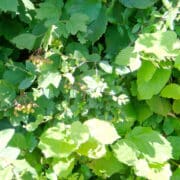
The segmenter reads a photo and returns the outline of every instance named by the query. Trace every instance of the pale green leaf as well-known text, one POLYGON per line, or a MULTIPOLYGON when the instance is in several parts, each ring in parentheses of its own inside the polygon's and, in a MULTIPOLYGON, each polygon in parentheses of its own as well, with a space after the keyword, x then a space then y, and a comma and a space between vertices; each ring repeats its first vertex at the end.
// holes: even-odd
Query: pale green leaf
POLYGON ((89 130, 92 137, 93 137, 101 143, 104 144, 111 144, 115 141, 120 138, 120 137, 117 132, 114 126, 110 122, 102 120, 97 119, 93 118, 95 119, 90 119, 84 122, 86 123, 84 123, 88 128, 89 130))
POLYGON ((51 83, 55 88, 58 88, 59 85, 61 80, 61 76, 59 72, 48 72, 44 74, 39 77, 38 82, 39 87, 43 88, 47 88, 51 83))
POLYGON ((99 65, 101 68, 102 69, 103 69, 106 73, 111 74, 113 70, 113 67, 107 62, 109 61, 101 61, 99 64, 99 65))
POLYGON ((86 142, 82 144, 81 145, 77 151, 78 154, 94 159, 98 159, 102 157, 106 154, 106 150, 105 145, 103 145, 95 139, 93 138, 88 138, 90 139, 86 142))
POLYGON ((33 3, 29 0, 22 0, 23 3, 25 7, 26 8, 30 10, 34 10, 35 8, 33 3))
POLYGON ((14 176, 13 171, 13 167, 12 166, 8 166, 2 169, 0 169, 0 177, 2 177, 6 180, 12 180, 13 178, 13 174, 14 176))
POLYGON ((70 175, 73 169, 75 163, 75 159, 72 157, 70 157, 66 159, 57 159, 55 158, 52 163, 52 168, 55 173, 58 177, 59 178, 67 178, 68 176, 69 175, 70 175))
POLYGON ((1 141, 0 146, 0 151, 7 146, 8 142, 10 141, 14 134, 14 129, 3 129, 5 130, 1 130, 0 133, 0 143, 1 141))
POLYGON ((169 31, 163 32, 159 31, 154 33, 149 33, 141 34, 139 38, 136 40, 135 45, 135 51, 138 52, 144 52, 150 54, 154 54, 158 59, 156 60, 164 60, 167 58, 175 57, 177 53, 177 51, 175 47, 174 48, 176 41, 177 43, 177 36, 175 32, 173 31, 169 31))
POLYGON ((112 144, 112 149, 116 158, 121 162, 130 166, 134 164, 137 159, 139 152, 138 154, 137 147, 134 145, 135 144, 127 139, 121 139, 123 140, 118 140, 113 146, 112 144))
POLYGON ((32 50, 34 48, 35 42, 37 37, 35 35, 28 33, 23 33, 25 34, 21 34, 13 38, 12 41, 15 45, 16 43, 16 47, 20 49, 25 49, 32 50))
POLYGON ((144 177, 150 180, 156 180, 158 179, 169 180, 172 174, 170 167, 170 165, 168 164, 163 165, 159 165, 159 167, 154 167, 149 165, 146 160, 141 159, 141 160, 136 161, 135 168, 134 166, 135 171, 135 174, 138 176, 144 177))
POLYGON ((162 97, 176 99, 180 99, 180 85, 174 83, 170 83, 172 84, 169 84, 166 86, 165 87, 162 91, 161 94, 162 97))
POLYGON ((180 72, 180 54, 175 58, 175 62, 174 67, 178 69, 180 72))
POLYGON ((172 148, 169 142, 159 133, 155 131, 148 127, 136 127, 128 134, 127 139, 129 140, 136 146, 138 150, 143 156, 145 158, 150 162, 153 163, 163 163, 165 162, 172 157, 172 148))
POLYGON ((133 71, 134 71, 140 68, 141 64, 141 62, 137 53, 132 51, 134 51, 134 48, 129 46, 130 47, 128 47, 124 49, 119 52, 115 59, 115 63, 122 66, 128 66, 132 72, 133 71))

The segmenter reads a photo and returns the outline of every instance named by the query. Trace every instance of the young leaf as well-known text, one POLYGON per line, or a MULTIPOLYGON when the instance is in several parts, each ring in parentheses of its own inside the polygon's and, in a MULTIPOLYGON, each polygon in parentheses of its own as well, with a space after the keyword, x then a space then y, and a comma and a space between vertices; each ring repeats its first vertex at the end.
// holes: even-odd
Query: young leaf
POLYGON ((180 85, 174 83, 170 83, 172 84, 169 84, 162 90, 161 95, 162 97, 176 99, 180 99, 180 85))

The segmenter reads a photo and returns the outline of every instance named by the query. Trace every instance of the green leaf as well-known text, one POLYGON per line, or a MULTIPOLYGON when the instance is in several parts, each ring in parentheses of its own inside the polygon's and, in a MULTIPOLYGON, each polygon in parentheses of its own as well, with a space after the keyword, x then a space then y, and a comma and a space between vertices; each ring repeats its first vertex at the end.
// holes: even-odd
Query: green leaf
POLYGON ((36 18, 41 20, 46 19, 53 19, 58 20, 60 16, 61 12, 61 9, 63 5, 63 1, 61 0, 48 0, 44 2, 39 4, 39 8, 36 9, 36 18))
POLYGON ((143 156, 145 158, 150 162, 153 163, 163 163, 170 159, 172 155, 172 149, 170 143, 159 133, 155 131, 148 127, 136 127, 128 134, 127 139, 128 139, 136 146, 139 151, 143 156), (163 153, 163 157, 162 155, 163 153))
POLYGON ((178 136, 170 136, 166 139, 171 143, 172 149, 172 153, 173 159, 178 160, 180 160, 180 137, 178 136))
POLYGON ((115 156, 119 161, 130 166, 134 164, 137 160, 138 154, 139 154, 137 150, 137 147, 134 145, 135 144, 127 139, 121 139, 123 140, 118 140, 113 146, 112 144, 112 149, 115 156))
POLYGON ((73 14, 70 18, 68 22, 67 20, 66 27, 67 31, 73 35, 74 35, 78 32, 80 31, 81 32, 86 32, 87 30, 87 25, 88 19, 89 19, 87 15, 79 13, 75 13, 77 14, 73 14))
POLYGON ((102 36, 106 29, 107 23, 107 15, 106 10, 103 6, 97 18, 91 23, 90 24, 88 27, 87 34, 85 35, 86 39, 92 42, 93 43, 100 39, 101 35, 102 36))
POLYGON ((174 83, 170 83, 172 84, 169 84, 166 86, 165 87, 161 92, 161 96, 166 98, 179 99, 180 99, 180 85, 174 83))
POLYGON ((5 108, 9 107, 13 104, 13 100, 15 99, 16 94, 15 90, 13 86, 7 82, 3 80, 0 80, 0 108, 5 108))
POLYGON ((171 176, 171 180, 179 180, 180 178, 180 168, 177 168, 173 173, 172 178, 171 176))
POLYGON ((111 176, 116 173, 124 172, 125 168, 125 166, 118 161, 112 154, 111 152, 107 152, 105 156, 99 159, 94 160, 90 163, 88 165, 96 175, 102 177, 104 179, 105 179, 111 176))
POLYGON ((180 100, 174 100, 172 108, 173 110, 176 114, 180 114, 180 100))
POLYGON ((134 48, 129 46, 130 47, 128 47, 124 49, 119 52, 115 59, 115 63, 122 66, 129 66, 130 70, 133 71, 134 71, 140 68, 141 64, 141 62, 137 53, 133 52, 134 50, 134 48))
POLYGON ((22 83, 20 83, 18 88, 22 90, 24 90, 28 88, 32 85, 36 78, 36 76, 31 76, 26 78, 22 81, 20 82, 22 83))
POLYGON ((180 72, 180 53, 177 57, 176 55, 174 67, 178 69, 180 72))
POLYGON ((68 0, 65 6, 65 10, 66 10, 68 14, 72 15, 76 13, 80 13, 85 14, 90 18, 90 22, 91 21, 95 20, 98 16, 101 9, 101 1, 97 0, 85 0, 87 1, 81 0, 68 0))
POLYGON ((47 129, 42 135, 41 134, 39 146, 42 151, 46 157, 57 157, 61 158, 69 156, 69 155, 77 149, 78 149, 81 144, 86 142, 87 141, 89 137, 89 133, 87 127, 83 125, 79 122, 74 122, 69 128, 63 124, 59 124, 58 126, 47 129))
POLYGON ((154 167, 148 164, 147 161, 146 161, 142 159, 142 160, 137 161, 134 168, 135 170, 135 174, 138 176, 144 177, 148 179, 153 180, 160 179, 169 180, 172 174, 171 172, 170 165, 168 164, 163 165, 159 165, 159 168, 158 165, 154 167))
POLYGON ((35 35, 28 33, 23 33, 25 34, 21 34, 13 38, 12 41, 15 45, 16 43, 16 47, 18 47, 20 49, 25 49, 32 50, 34 48, 35 42, 37 37, 35 35))
POLYGON ((12 0, 14 1, 8 0, 1 0, 0 3, 0 9, 3 11, 9 11, 16 12, 17 10, 18 4, 18 0, 12 0))
POLYGON ((61 76, 59 72, 47 72, 43 74, 39 77, 38 82, 39 87, 43 88, 47 88, 51 83, 55 88, 58 88, 59 85, 61 80, 61 76))
POLYGON ((94 138, 88 138, 90 139, 86 142, 82 144, 81 145, 77 151, 77 153, 83 156, 84 156, 94 159, 98 159, 102 157, 106 154, 106 150, 105 145, 104 145, 99 142, 94 138))
POLYGON ((90 132, 91 136, 101 143, 104 144, 111 144, 115 141, 120 138, 120 137, 117 132, 114 126, 109 122, 102 120, 97 119, 93 118, 95 119, 90 119, 85 122, 84 125, 86 125, 88 128, 90 132))
POLYGON ((64 124, 60 124, 59 127, 52 127, 43 132, 43 133, 40 137, 40 141, 39 145, 38 145, 41 150, 45 156, 46 158, 51 157, 60 157, 58 158, 68 157, 71 153, 77 149, 77 144, 71 140, 71 141, 68 140, 68 136, 67 138, 65 133, 66 129, 66 128, 64 124))
POLYGON ((167 116, 167 115, 171 110, 171 105, 168 100, 165 99, 158 96, 153 96, 151 99, 146 101, 152 111, 158 114, 165 116, 167 116))
POLYGON ((14 129, 3 129, 5 130, 1 130, 0 133, 0 143, 1 141, 0 146, 0 151, 6 147, 9 141, 10 141, 14 134, 14 129))
POLYGON ((167 82, 169 79, 171 72, 171 70, 167 69, 158 68, 154 66, 151 62, 145 61, 142 64, 142 65, 137 74, 137 79, 138 97, 140 99, 151 99, 153 95, 154 95, 158 94, 167 82))
POLYGON ((157 0, 135 0, 137 1, 131 0, 119 0, 123 5, 129 8, 132 8, 145 9, 153 5, 157 0))
POLYGON ((57 159, 55 158, 52 163, 52 168, 55 173, 58 177, 59 178, 67 178, 68 176, 69 175, 70 175, 73 169, 75 163, 75 159, 72 157, 70 157, 66 159, 57 159))
POLYGON ((175 57, 178 51, 175 48, 175 44, 177 41, 177 36, 175 32, 171 31, 161 32, 163 31, 159 31, 154 33, 149 33, 141 34, 135 43, 135 52, 144 52, 148 54, 153 54, 158 58, 157 61, 164 60, 167 58, 175 57))

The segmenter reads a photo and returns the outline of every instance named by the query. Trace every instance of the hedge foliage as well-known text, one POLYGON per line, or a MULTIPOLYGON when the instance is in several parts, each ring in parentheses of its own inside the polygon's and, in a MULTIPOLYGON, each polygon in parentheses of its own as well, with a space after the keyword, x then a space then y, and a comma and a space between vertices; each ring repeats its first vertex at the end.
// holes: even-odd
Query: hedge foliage
POLYGON ((180 40, 180 23, 180 1, 176 0, 70 0, 0 0, 0 38, 1 42, 0 51, 0 179, 9 180, 15 179, 22 180, 36 179, 41 180, 86 180, 90 179, 133 180, 141 180, 145 179, 156 180, 180 180, 180 40))

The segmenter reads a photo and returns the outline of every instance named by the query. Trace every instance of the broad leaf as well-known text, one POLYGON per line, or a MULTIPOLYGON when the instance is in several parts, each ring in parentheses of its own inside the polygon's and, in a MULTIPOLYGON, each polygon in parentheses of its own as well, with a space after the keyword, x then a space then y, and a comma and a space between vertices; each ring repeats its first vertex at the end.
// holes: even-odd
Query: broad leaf
POLYGON ((18 47, 20 49, 25 49, 32 50, 34 48, 35 42, 37 37, 35 35, 28 33, 23 33, 25 34, 21 34, 13 38, 12 41, 15 45, 16 43, 16 47, 18 47))
POLYGON ((180 99, 176 100, 174 100, 172 108, 173 110, 176 114, 180 114, 180 99))
POLYGON ((176 99, 180 99, 180 85, 174 83, 170 83, 172 84, 169 84, 162 90, 161 95, 162 97, 176 99))
POLYGON ((96 118, 88 120, 83 124, 87 126, 89 130, 92 137, 93 137, 101 143, 104 144, 111 144, 115 141, 120 138, 120 137, 117 132, 113 125, 109 122, 103 120, 95 119, 96 118))
POLYGON ((10 0, 1 0, 0 3, 0 9, 3 11, 11 11, 16 12, 17 10, 18 4, 18 0, 12 0, 14 1, 10 0))
POLYGON ((137 1, 131 0, 119 0, 123 5, 129 8, 133 8, 144 9, 149 7, 153 5, 157 0, 135 0, 137 1))
POLYGON ((1 130, 0 133, 0 143, 1 141, 0 146, 0 151, 7 146, 8 142, 10 141, 14 134, 14 129, 3 129, 5 130, 1 130))
POLYGON ((153 65, 152 63, 147 61, 148 62, 143 62, 142 65, 137 74, 137 81, 138 95, 139 99, 151 99, 153 95, 155 95, 159 93, 165 85, 169 79, 171 72, 171 70, 167 69, 158 68, 153 65))

